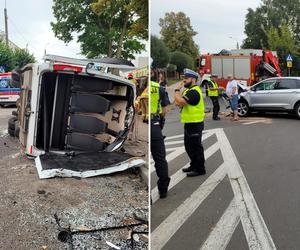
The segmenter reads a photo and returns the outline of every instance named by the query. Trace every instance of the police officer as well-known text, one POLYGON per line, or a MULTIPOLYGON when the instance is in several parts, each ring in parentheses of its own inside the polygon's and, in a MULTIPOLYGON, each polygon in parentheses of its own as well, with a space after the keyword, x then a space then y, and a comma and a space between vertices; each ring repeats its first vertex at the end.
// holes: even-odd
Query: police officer
POLYGON ((217 83, 216 84, 217 75, 212 75, 210 80, 208 83, 208 95, 210 98, 212 102, 213 106, 213 120, 220 120, 219 116, 218 115, 220 110, 219 99, 218 94, 219 96, 219 87, 217 83))
POLYGON ((157 184, 159 192, 160 198, 166 198, 167 196, 168 187, 170 180, 168 173, 168 164, 166 160, 166 152, 163 135, 162 134, 162 126, 163 128, 162 121, 164 116, 167 111, 167 107, 170 103, 165 91, 157 82, 154 82, 154 73, 152 70, 151 74, 150 97, 151 122, 151 151, 153 159, 155 163, 155 167, 158 178, 159 178, 157 184))
POLYGON ((177 105, 181 107, 181 122, 184 123, 184 143, 186 151, 190 159, 190 166, 183 169, 183 172, 186 172, 188 177, 191 177, 206 174, 204 152, 202 144, 202 132, 204 128, 204 120, 205 116, 204 109, 204 101, 200 87, 196 83, 199 75, 195 72, 189 69, 184 69, 184 80, 176 87, 175 92, 175 96, 174 98, 177 105), (186 88, 181 95, 180 91, 183 86, 186 88))

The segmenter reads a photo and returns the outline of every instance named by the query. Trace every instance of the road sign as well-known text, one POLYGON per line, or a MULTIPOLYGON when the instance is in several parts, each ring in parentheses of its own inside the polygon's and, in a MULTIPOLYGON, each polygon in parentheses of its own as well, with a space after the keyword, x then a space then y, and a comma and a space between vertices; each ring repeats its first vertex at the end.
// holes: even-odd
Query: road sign
POLYGON ((291 61, 292 63, 293 59, 291 54, 288 54, 286 58, 286 61, 291 61))
POLYGON ((292 67, 292 61, 287 61, 287 67, 290 68, 292 67))

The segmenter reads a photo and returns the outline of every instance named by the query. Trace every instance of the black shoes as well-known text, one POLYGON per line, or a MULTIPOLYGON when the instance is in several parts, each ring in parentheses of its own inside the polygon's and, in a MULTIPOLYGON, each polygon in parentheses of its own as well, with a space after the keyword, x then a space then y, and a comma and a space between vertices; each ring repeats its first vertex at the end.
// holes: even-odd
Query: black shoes
POLYGON ((163 199, 167 197, 167 192, 160 192, 159 195, 160 195, 160 199, 163 199))
POLYGON ((193 177, 203 175, 207 174, 206 173, 206 171, 204 170, 200 172, 192 171, 187 173, 187 177, 193 177))
POLYGON ((221 120, 220 117, 213 117, 213 120, 221 120))
POLYGON ((182 170, 184 173, 191 172, 194 170, 190 167, 186 167, 188 168, 183 168, 182 170))

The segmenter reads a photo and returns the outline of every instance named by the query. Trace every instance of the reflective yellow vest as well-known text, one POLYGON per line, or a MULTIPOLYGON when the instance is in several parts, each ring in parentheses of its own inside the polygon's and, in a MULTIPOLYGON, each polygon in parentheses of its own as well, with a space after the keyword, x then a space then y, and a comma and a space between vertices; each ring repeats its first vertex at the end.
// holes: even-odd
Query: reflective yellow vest
POLYGON ((199 93, 200 97, 200 100, 198 104, 197 105, 193 105, 187 104, 184 106, 183 107, 181 111, 181 122, 184 123, 192 123, 203 122, 205 117, 204 106, 204 102, 202 92, 199 86, 195 85, 188 89, 187 89, 183 92, 183 96, 184 96, 191 90, 195 90, 199 93))
POLYGON ((146 87, 143 92, 142 91, 141 97, 148 97, 148 87, 146 87))
POLYGON ((159 90, 160 86, 159 83, 153 82, 151 80, 150 97, 150 108, 151 114, 159 114, 160 110, 160 106, 159 101, 160 97, 159 94, 159 90))
MULTIPOLYGON (((208 96, 218 96, 218 90, 210 90, 210 88, 208 88, 208 96)), ((211 80, 210 81, 211 85, 212 83, 212 88, 218 88, 218 84, 211 80)))

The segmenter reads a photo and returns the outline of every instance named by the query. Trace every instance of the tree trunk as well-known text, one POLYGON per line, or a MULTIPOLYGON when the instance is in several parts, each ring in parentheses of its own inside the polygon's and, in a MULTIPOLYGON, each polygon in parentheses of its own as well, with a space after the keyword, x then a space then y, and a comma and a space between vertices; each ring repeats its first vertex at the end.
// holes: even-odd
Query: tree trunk
MULTIPOLYGON (((108 45, 108 57, 112 57, 113 53, 112 52, 112 40, 113 39, 109 38, 108 45)), ((112 22, 113 22, 113 18, 111 18, 109 25, 109 34, 111 32, 112 22)))
POLYGON ((123 26, 120 37, 118 44, 118 46, 116 54, 117 58, 121 58, 122 51, 123 47, 123 42, 125 34, 127 29, 127 25, 129 18, 129 13, 127 13, 127 14, 124 21, 123 26))

